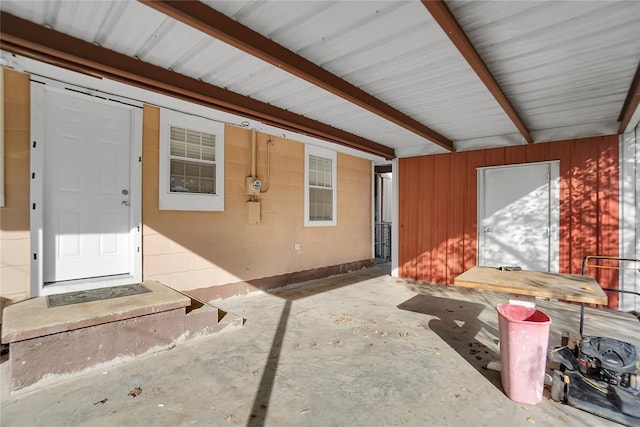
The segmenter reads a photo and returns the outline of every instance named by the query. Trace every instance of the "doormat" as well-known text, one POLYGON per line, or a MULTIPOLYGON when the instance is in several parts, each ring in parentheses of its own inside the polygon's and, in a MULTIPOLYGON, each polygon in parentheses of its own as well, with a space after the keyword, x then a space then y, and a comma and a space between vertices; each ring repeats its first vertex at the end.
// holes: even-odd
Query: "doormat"
POLYGON ((83 291, 72 292, 47 296, 47 305, 49 308, 95 301, 108 299, 135 295, 150 292, 152 291, 140 283, 135 284, 111 287, 94 289, 83 291))

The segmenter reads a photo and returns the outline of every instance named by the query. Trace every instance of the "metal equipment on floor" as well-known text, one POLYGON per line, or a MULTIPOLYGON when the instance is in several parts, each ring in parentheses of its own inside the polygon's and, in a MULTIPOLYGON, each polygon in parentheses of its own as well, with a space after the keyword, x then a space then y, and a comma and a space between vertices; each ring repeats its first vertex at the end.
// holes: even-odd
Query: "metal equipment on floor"
MULTIPOLYGON (((568 404, 575 407, 628 426, 640 426, 640 385, 638 381, 640 370, 640 358, 634 345, 613 338, 584 336, 583 332, 584 326, 584 304, 582 304, 580 319, 580 340, 570 349, 568 333, 563 333, 561 346, 553 349, 548 356, 551 361, 560 363, 560 370, 555 371, 552 379, 551 398, 568 404)), ((598 256, 587 256, 582 259, 582 274, 585 274, 586 267, 617 269, 633 269, 640 272, 640 260, 598 256), (610 264, 602 265, 588 262, 602 260, 618 263, 614 266, 610 264), (632 267, 626 265, 632 263, 632 267)), ((637 292, 615 289, 603 288, 604 291, 636 294, 640 296, 637 292)))

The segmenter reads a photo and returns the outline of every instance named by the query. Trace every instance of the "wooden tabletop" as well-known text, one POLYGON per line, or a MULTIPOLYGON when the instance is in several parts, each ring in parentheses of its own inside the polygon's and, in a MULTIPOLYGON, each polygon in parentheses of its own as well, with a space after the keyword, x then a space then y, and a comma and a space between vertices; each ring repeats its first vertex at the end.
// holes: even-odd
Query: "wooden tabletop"
POLYGON ((607 304, 608 299, 601 287, 592 277, 584 275, 560 274, 526 270, 516 271, 501 271, 494 267, 484 267, 476 266, 458 276, 454 280, 454 285, 466 287, 527 296, 550 298, 568 301, 598 304, 607 304))

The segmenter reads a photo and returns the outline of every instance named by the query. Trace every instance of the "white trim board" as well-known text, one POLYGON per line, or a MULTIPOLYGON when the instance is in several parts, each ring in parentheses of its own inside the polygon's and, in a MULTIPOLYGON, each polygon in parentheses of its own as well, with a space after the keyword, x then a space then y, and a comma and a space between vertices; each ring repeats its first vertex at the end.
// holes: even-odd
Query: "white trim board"
MULTIPOLYGON (((640 124, 629 133, 620 136, 620 146, 619 150, 620 156, 620 204, 619 237, 620 244, 619 251, 621 258, 640 259, 640 216, 637 208, 640 201, 640 140, 640 124)), ((634 270, 625 269, 620 271, 619 278, 621 290, 640 292, 640 274, 634 270)), ((623 311, 640 311, 640 297, 631 294, 619 293, 619 309, 623 311)))
POLYGON ((392 226, 391 262, 391 276, 396 278, 399 277, 399 269, 398 265, 399 251, 399 235, 398 231, 399 223, 399 178, 400 173, 399 168, 399 160, 397 158, 392 160, 392 174, 393 178, 392 181, 392 220, 391 218, 392 226))

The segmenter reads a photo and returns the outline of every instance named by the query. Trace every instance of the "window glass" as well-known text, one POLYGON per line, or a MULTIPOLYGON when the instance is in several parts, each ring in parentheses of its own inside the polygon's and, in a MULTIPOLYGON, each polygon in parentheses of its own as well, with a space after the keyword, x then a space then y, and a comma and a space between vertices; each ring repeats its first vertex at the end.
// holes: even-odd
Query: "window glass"
POLYGON ((215 135, 205 133, 177 127, 171 126, 170 155, 170 175, 169 186, 170 192, 181 192, 192 193, 215 194, 215 135))
POLYGON ((336 173, 336 153, 332 151, 312 146, 306 146, 306 167, 305 171, 306 177, 305 200, 305 225, 310 226, 323 226, 336 224, 336 190, 334 186, 336 173))

